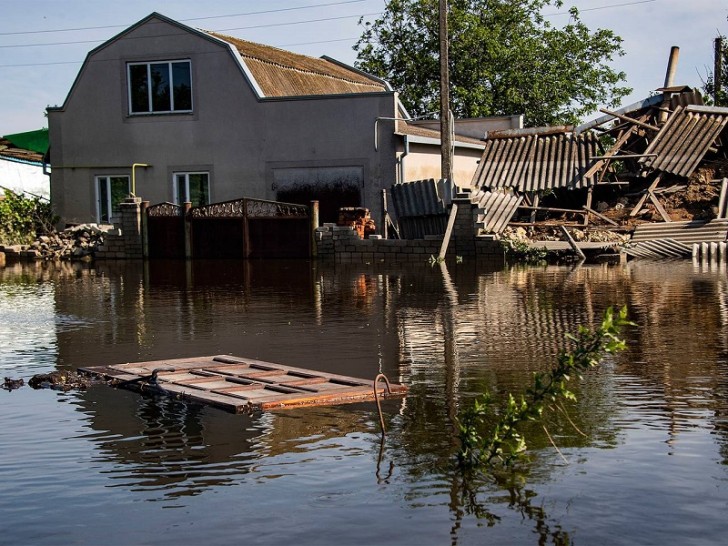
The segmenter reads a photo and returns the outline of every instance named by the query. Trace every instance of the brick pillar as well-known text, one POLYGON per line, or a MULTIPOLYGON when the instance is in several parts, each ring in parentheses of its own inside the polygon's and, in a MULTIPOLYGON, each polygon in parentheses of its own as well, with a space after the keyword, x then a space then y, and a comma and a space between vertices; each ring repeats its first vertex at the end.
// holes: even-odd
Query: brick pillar
POLYGON ((126 258, 137 259, 143 258, 143 251, 141 211, 141 198, 137 197, 129 197, 120 204, 121 216, 121 229, 125 255, 126 258))
POLYGON ((466 257, 474 257, 476 253, 475 244, 476 225, 477 215, 477 204, 472 203, 469 195, 465 196, 459 196, 453 199, 453 203, 457 204, 458 208, 452 235, 454 244, 450 246, 450 252, 454 251, 457 256, 466 257))

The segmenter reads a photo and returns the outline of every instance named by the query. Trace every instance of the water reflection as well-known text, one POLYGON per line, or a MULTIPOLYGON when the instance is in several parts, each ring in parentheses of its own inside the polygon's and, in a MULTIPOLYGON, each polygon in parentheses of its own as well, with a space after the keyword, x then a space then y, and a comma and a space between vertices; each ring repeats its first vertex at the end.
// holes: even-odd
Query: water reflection
MULTIPOLYGON (((709 465, 728 462, 728 284, 724 271, 706 264, 642 262, 621 266, 511 268, 491 271, 468 266, 360 267, 283 261, 277 262, 102 263, 95 267, 19 265, 0 270, 0 314, 32 309, 43 333, 30 339, 0 329, 2 367, 15 358, 23 363, 18 370, 29 373, 34 365, 72 367, 217 354, 231 354, 372 379, 380 372, 411 387, 407 399, 385 403, 388 438, 381 450, 374 406, 369 404, 244 416, 228 415, 214 409, 100 387, 78 394, 74 403, 84 423, 81 437, 93 446, 93 463, 107 488, 156 501, 179 501, 228 488, 260 484, 271 506, 289 500, 272 483, 324 483, 313 500, 300 491, 290 494, 316 508, 325 503, 331 518, 346 518, 372 500, 356 490, 383 496, 390 511, 379 515, 390 523, 410 518, 427 528, 417 515, 435 507, 447 512, 450 541, 465 544, 479 524, 513 530, 510 520, 524 518, 540 543, 569 544, 577 524, 571 511, 572 492, 558 490, 559 481, 579 481, 579 470, 567 470, 538 426, 527 432, 535 458, 527 470, 527 484, 463 479, 452 467, 458 411, 486 388, 500 396, 525 389, 534 371, 546 370, 566 345, 565 334, 598 320, 606 307, 627 304, 638 327, 626 331, 630 348, 592 372, 574 387, 579 402, 547 416, 546 427, 572 465, 595 471, 584 454, 600 459, 594 450, 628 452, 635 465, 671 465, 662 457, 699 459, 702 471, 673 466, 703 488, 710 488, 716 472, 709 465), (336 485, 337 472, 348 475, 355 485, 336 485), (13 338, 24 339, 30 356, 23 361, 23 346, 13 338), (11 303, 18 293, 25 306, 11 303)), ((611 475, 594 485, 616 496, 635 484, 611 475)), ((587 518, 610 518, 598 512, 572 510, 587 518)), ((714 508, 699 506, 714 529, 714 508)), ((637 493, 631 503, 638 505, 655 501, 637 493)))

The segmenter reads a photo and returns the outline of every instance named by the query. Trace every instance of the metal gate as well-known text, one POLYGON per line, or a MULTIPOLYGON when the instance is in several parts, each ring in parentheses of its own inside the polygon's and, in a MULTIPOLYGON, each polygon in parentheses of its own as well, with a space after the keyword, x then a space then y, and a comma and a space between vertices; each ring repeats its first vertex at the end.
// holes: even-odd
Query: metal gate
POLYGON ((146 216, 147 228, 146 244, 148 245, 148 256, 156 258, 178 259, 185 257, 185 224, 184 209, 178 205, 171 203, 162 203, 148 207, 146 216))
POLYGON ((148 232, 147 239, 150 258, 182 258, 186 257, 210 259, 221 258, 235 259, 248 258, 307 258, 311 256, 311 226, 308 206, 265 200, 245 198, 191 208, 185 213, 182 207, 166 203, 149 207, 147 212, 148 232))

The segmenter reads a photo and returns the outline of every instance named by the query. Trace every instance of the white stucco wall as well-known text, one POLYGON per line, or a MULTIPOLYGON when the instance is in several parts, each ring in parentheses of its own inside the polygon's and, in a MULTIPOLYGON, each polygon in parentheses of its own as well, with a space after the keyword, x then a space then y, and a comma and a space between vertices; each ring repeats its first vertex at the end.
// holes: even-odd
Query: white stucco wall
POLYGON ((29 195, 42 197, 48 199, 50 198, 50 180, 48 176, 43 173, 42 166, 34 165, 16 161, 0 157, 0 187, 10 189, 15 192, 29 195))

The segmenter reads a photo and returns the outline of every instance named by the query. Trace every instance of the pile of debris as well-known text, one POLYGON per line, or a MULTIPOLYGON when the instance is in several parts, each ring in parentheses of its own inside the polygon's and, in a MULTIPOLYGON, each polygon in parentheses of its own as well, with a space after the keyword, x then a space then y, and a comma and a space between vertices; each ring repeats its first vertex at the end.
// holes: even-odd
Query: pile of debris
MULTIPOLYGON (((45 374, 36 374, 27 383, 32 389, 49 389, 65 391, 74 390, 84 390, 93 384, 101 382, 85 374, 81 374, 75 371, 69 370, 63 370, 59 371, 55 371, 45 374)), ((23 387, 26 383, 22 378, 16 379, 5 377, 3 382, 0 387, 5 390, 12 391, 23 387)))
POLYGON ((104 238, 115 229, 111 226, 92 224, 83 224, 66 229, 64 231, 40 236, 31 245, 18 245, 0 246, 0 252, 4 253, 8 259, 38 260, 53 261, 61 260, 88 261, 92 260, 99 247, 104 244, 104 238))
POLYGON ((614 111, 601 110, 605 115, 577 127, 565 126, 492 131, 486 134, 484 152, 471 184, 474 197, 491 206, 484 206, 480 221, 486 231, 511 241, 522 227, 525 243, 562 240, 565 227, 577 243, 614 241, 623 244, 643 225, 658 223, 666 228, 641 234, 654 240, 668 240, 678 235, 685 244, 705 242, 693 228, 707 228, 716 224, 716 235, 706 242, 725 242, 723 224, 728 221, 728 108, 705 106, 700 91, 686 87, 664 87, 653 96, 614 111))
POLYGON ((376 227, 374 222, 370 215, 369 209, 361 207, 343 207, 339 209, 337 224, 339 226, 349 226, 354 228, 360 239, 364 239, 376 233, 376 227))

